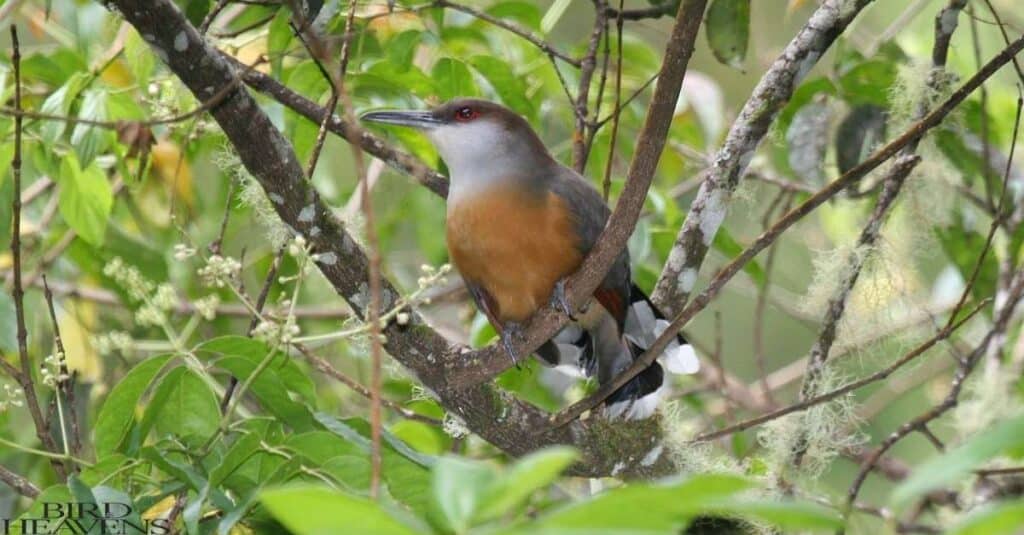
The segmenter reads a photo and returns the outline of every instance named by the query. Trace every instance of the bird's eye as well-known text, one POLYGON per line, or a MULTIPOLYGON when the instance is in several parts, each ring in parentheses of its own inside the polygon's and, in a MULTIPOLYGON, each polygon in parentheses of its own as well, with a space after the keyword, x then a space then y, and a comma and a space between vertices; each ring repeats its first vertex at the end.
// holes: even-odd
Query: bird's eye
POLYGON ((464 122, 469 121, 477 117, 479 114, 476 110, 471 107, 462 107, 456 110, 454 116, 455 120, 464 122))

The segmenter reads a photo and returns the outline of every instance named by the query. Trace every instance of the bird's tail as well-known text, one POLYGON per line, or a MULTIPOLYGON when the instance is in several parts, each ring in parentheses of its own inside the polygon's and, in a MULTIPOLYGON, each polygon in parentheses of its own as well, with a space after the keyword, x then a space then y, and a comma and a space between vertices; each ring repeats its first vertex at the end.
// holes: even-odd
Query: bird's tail
MULTIPOLYGON (((664 385, 664 370, 677 374, 693 374, 699 370, 699 362, 692 347, 680 333, 669 344, 659 357, 660 364, 656 361, 616 391, 606 400, 607 412, 610 417, 623 417, 627 419, 642 419, 651 416, 659 404, 664 385)), ((631 290, 631 302, 624 328, 623 338, 631 356, 631 361, 640 357, 668 327, 670 323, 644 292, 634 284, 631 290)))

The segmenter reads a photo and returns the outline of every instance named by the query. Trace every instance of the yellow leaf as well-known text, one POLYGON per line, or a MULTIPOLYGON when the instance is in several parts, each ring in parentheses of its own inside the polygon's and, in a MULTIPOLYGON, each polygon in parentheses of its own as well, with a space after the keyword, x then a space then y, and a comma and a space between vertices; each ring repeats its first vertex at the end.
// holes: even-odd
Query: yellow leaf
POLYGON ((90 341, 90 336, 95 324, 96 314, 95 305, 91 303, 70 301, 65 301, 61 303, 63 310, 57 309, 58 323, 69 369, 77 372, 81 382, 97 383, 102 381, 102 363, 90 341))
POLYGON ((151 149, 151 174, 164 183, 172 186, 179 201, 184 201, 190 208, 193 204, 192 177, 191 169, 180 148, 172 141, 166 139, 157 142, 151 149))
POLYGON ((100 76, 103 81, 116 88, 125 88, 133 85, 133 76, 125 65, 123 61, 117 59, 109 64, 102 72, 100 76))
POLYGON ((176 499, 175 495, 172 494, 167 496, 142 513, 141 518, 145 521, 149 521, 161 518, 165 518, 174 506, 176 499))

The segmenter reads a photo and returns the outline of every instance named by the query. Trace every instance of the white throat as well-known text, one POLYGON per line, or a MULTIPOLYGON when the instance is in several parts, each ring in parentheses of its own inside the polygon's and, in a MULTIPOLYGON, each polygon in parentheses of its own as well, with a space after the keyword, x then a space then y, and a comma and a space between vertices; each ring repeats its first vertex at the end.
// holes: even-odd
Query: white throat
POLYGON ((451 181, 447 200, 449 207, 512 180, 529 162, 529 158, 523 158, 512 136, 500 124, 486 120, 462 124, 448 124, 429 129, 426 133, 447 165, 451 181))

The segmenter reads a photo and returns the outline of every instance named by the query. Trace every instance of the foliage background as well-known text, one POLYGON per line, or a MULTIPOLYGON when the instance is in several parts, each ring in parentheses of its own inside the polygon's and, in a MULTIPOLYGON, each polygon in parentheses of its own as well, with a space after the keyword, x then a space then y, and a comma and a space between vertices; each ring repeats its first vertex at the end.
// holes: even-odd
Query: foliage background
MULTIPOLYGON (((686 479, 661 488, 558 476, 574 458, 571 450, 551 450, 517 463, 464 429, 401 368, 386 358, 383 396, 421 419, 386 410, 382 506, 366 501, 370 471, 366 396, 275 350, 301 339, 357 384, 370 384, 369 342, 361 325, 312 266, 308 250, 290 240, 210 117, 201 114, 150 129, 155 143, 142 158, 129 130, 25 118, 22 237, 28 346, 44 408, 57 398, 42 381, 45 356, 58 354, 39 276, 49 277, 68 367, 74 372, 73 408, 81 431, 80 472, 64 485, 62 470, 31 450, 42 448, 12 380, 0 416, 0 463, 52 497, 128 496, 147 515, 173 515, 186 530, 292 530, 309 533, 362 519, 380 532, 551 529, 637 526, 636 507, 651 507, 649 532, 674 531, 698 514, 731 513, 795 530, 832 527, 860 463, 842 452, 873 444, 944 397, 959 355, 971 350, 992 325, 987 309, 921 359, 891 377, 812 410, 811 467, 794 475, 797 502, 778 501, 792 420, 782 419, 700 446, 683 441, 752 415, 731 403, 714 372, 678 380, 662 425, 686 479), (222 419, 218 405, 231 373, 245 377, 262 362, 272 368, 253 379, 236 413, 222 419), (278 277, 271 279, 262 341, 247 339, 252 304, 282 245, 278 277), (214 243, 241 268, 211 258, 214 243), (330 506, 339 516, 311 514, 330 506)), ((946 320, 982 249, 992 216, 969 201, 997 190, 1001 172, 988 171, 971 140, 983 140, 1004 158, 1012 142, 1019 80, 1009 67, 987 82, 984 106, 977 93, 920 149, 924 160, 912 175, 850 300, 826 379, 834 387, 881 368, 928 337, 946 320)), ((766 209, 784 192, 797 202, 832 178, 854 141, 838 126, 856 106, 871 105, 889 112, 888 138, 907 126, 922 94, 934 35, 933 18, 946 1, 870 5, 808 75, 762 145, 712 250, 698 286, 761 232, 766 209), (905 12, 917 13, 907 24, 892 25, 905 12)), ((578 71, 510 32, 452 8, 387 15, 384 3, 359 3, 346 86, 356 112, 384 107, 421 108, 461 95, 493 98, 526 115, 559 160, 571 162, 573 118, 558 72, 574 94, 578 71)), ((712 371, 717 365, 757 392, 760 352, 782 406, 798 397, 802 361, 817 338, 825 305, 874 202, 870 193, 834 199, 781 237, 770 263, 763 254, 685 329, 712 371), (767 287, 766 309, 755 306, 767 287)), ((97 2, 7 0, 0 11, 22 31, 23 108, 107 122, 176 116, 200 106, 132 28, 97 2)), ((759 0, 751 5, 748 52, 728 65, 714 57, 704 30, 742 42, 743 18, 711 23, 702 31, 646 208, 630 246, 639 285, 652 289, 706 166, 757 81, 815 8, 814 2, 759 0)), ((456 275, 433 272, 445 264, 443 199, 376 161, 367 165, 383 270, 447 338, 482 347, 494 334, 471 305, 456 275)), ((899 442, 888 455, 903 466, 950 472, 938 484, 957 493, 956 506, 934 499, 912 512, 890 478, 870 476, 860 497, 867 508, 847 519, 850 533, 909 525, 948 526, 992 505, 992 488, 952 463, 924 464, 938 453, 927 435, 918 432, 899 442)), ((288 7, 231 2, 210 29, 218 46, 246 64, 266 55, 258 69, 323 105, 330 87, 289 25, 288 7)), ((1015 466, 1004 454, 1020 441, 995 446, 985 429, 1019 429, 1021 344, 1019 314, 1005 333, 1002 372, 977 371, 956 409, 928 428, 942 444, 989 447, 996 466, 1015 466)), ((611 198, 617 197, 651 94, 644 84, 658 70, 671 17, 625 22, 621 95, 639 94, 623 108, 611 171, 611 198)), ((585 53, 595 9, 591 2, 466 3, 527 30, 574 58, 585 53)), ((358 236, 364 228, 353 155, 344 139, 328 134, 311 183, 358 236)), ((552 412, 581 397, 587 389, 533 363, 498 377, 498 385, 552 412)), ((951 45, 948 71, 964 78, 978 69, 970 17, 975 16, 977 51, 985 61, 1005 46, 983 3, 971 2, 951 45)), ((1020 263, 1020 231, 999 233, 971 291, 972 305, 995 294, 998 283, 1020 263)), ((318 126, 265 97, 260 103, 306 163, 317 142, 318 126)), ((18 360, 9 254, 0 258, 7 283, 0 297, 0 349, 11 364, 18 360)), ((422 137, 391 128, 377 131, 439 170, 444 166, 422 137)), ((594 137, 586 174, 600 186, 612 141, 607 126, 594 137)), ((335 58, 345 24, 345 6, 327 3, 336 12, 321 29, 335 58)), ((0 241, 8 242, 13 184, 9 171, 0 185, 0 241)), ((0 517, 17 517, 33 502, 0 485, 0 517)), ((0 167, 7 169, 14 154, 14 119, 0 117, 0 167)), ((1 98, 10 109, 14 83, 9 53, 0 67, 1 98)), ((993 2, 1015 37, 1023 24, 1011 0, 993 2)), ((214 2, 178 1, 194 25, 200 24, 214 2)), ((612 64, 601 117, 614 108, 615 32, 611 33, 612 64)), ((1002 509, 1011 532, 1024 507, 1012 494, 1002 509)), ((1010 199, 1020 203, 1022 172, 1011 169, 1010 199)))

